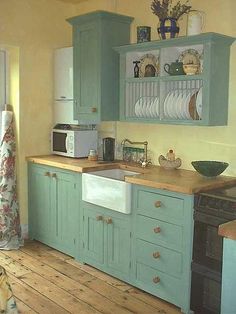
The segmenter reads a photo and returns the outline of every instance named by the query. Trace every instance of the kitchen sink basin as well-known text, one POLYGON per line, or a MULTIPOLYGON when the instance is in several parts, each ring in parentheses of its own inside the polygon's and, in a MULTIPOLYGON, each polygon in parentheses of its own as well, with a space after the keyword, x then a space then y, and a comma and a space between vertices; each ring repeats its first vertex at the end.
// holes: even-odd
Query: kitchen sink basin
POLYGON ((110 169, 106 170, 101 170, 82 174, 82 200, 93 204, 101 206, 120 212, 127 214, 130 214, 131 210, 131 184, 126 182, 125 181, 125 176, 131 176, 140 174, 141 173, 120 169, 110 169))

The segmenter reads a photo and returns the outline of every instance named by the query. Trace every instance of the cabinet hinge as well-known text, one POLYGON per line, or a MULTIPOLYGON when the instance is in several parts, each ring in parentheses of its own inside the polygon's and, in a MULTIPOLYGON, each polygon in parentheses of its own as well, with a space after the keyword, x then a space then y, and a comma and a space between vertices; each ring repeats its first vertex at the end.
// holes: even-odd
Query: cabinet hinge
POLYGON ((131 260, 129 263, 129 268, 131 268, 131 260))
POLYGON ((76 239, 74 237, 74 244, 76 244, 76 239))
POLYGON ((74 189, 76 189, 76 183, 74 183, 74 189))
POLYGON ((83 243, 83 249, 85 246, 84 241, 83 243))
POLYGON ((132 237, 132 233, 130 231, 130 239, 132 237))
POLYGON ((85 218, 83 214, 83 221, 85 221, 85 218))

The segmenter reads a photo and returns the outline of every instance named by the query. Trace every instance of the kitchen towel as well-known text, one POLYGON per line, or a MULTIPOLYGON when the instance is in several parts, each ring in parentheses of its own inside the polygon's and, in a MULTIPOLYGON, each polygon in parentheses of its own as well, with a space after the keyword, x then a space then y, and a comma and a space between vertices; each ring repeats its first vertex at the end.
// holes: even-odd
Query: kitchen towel
POLYGON ((19 214, 19 210, 16 192, 16 171, 15 167, 16 151, 16 145, 14 133, 13 120, 13 112, 9 111, 2 111, 2 138, 0 146, 0 249, 9 250, 14 249, 18 249, 20 245, 24 245, 21 236, 21 232, 19 214))

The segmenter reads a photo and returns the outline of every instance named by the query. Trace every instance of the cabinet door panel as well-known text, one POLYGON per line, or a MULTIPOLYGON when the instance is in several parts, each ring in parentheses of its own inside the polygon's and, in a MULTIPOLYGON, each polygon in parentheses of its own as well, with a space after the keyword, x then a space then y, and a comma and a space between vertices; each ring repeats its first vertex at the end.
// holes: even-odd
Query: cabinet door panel
POLYGON ((86 116, 88 114, 90 115, 86 118, 96 119, 97 111, 93 112, 93 108, 97 108, 99 100, 98 90, 99 91, 98 85, 100 84, 99 75, 98 57, 99 58, 98 36, 97 23, 87 23, 89 24, 82 25, 76 28, 76 36, 77 44, 74 49, 75 56, 74 59, 74 63, 75 67, 74 72, 74 91, 76 103, 77 111, 77 115, 83 114, 86 116))
POLYGON ((68 174, 64 173, 56 172, 57 177, 52 179, 54 184, 58 186, 56 191, 57 195, 55 198, 57 203, 56 208, 55 217, 57 217, 56 230, 58 241, 63 251, 68 254, 74 255, 75 249, 76 227, 80 226, 79 225, 77 212, 79 211, 79 203, 77 197, 75 181, 75 176, 69 172, 68 174))
POLYGON ((129 274, 130 256, 130 241, 131 243, 130 236, 129 223, 125 219, 121 219, 117 218, 112 219, 112 223, 107 225, 107 251, 108 249, 107 256, 108 260, 107 262, 109 268, 122 272, 124 274, 129 274))
POLYGON ((84 211, 84 256, 85 261, 86 261, 96 266, 97 266, 97 262, 100 265, 104 263, 104 241, 103 243, 104 235, 104 225, 103 220, 98 220, 98 217, 102 217, 102 214, 100 212, 92 210, 91 210, 87 208, 84 211))
POLYGON ((49 243, 52 237, 52 232, 51 223, 52 225, 51 200, 50 194, 51 188, 51 181, 50 174, 47 168, 41 167, 35 167, 31 169, 30 177, 30 181, 29 212, 29 233, 31 238, 48 243, 49 243))

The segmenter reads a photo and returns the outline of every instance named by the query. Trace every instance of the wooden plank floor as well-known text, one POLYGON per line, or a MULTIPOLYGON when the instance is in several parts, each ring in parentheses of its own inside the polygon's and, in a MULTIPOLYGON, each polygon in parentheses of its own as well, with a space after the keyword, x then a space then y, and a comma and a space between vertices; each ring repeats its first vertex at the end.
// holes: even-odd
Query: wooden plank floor
POLYGON ((54 314, 68 313, 79 314, 153 314, 157 313, 164 314, 180 314, 180 310, 172 305, 104 273, 90 266, 81 264, 77 262, 72 258, 36 241, 28 241, 20 250, 14 251, 0 251, 0 264, 6 269, 17 304, 20 313, 24 313, 29 314, 33 313, 54 314))

